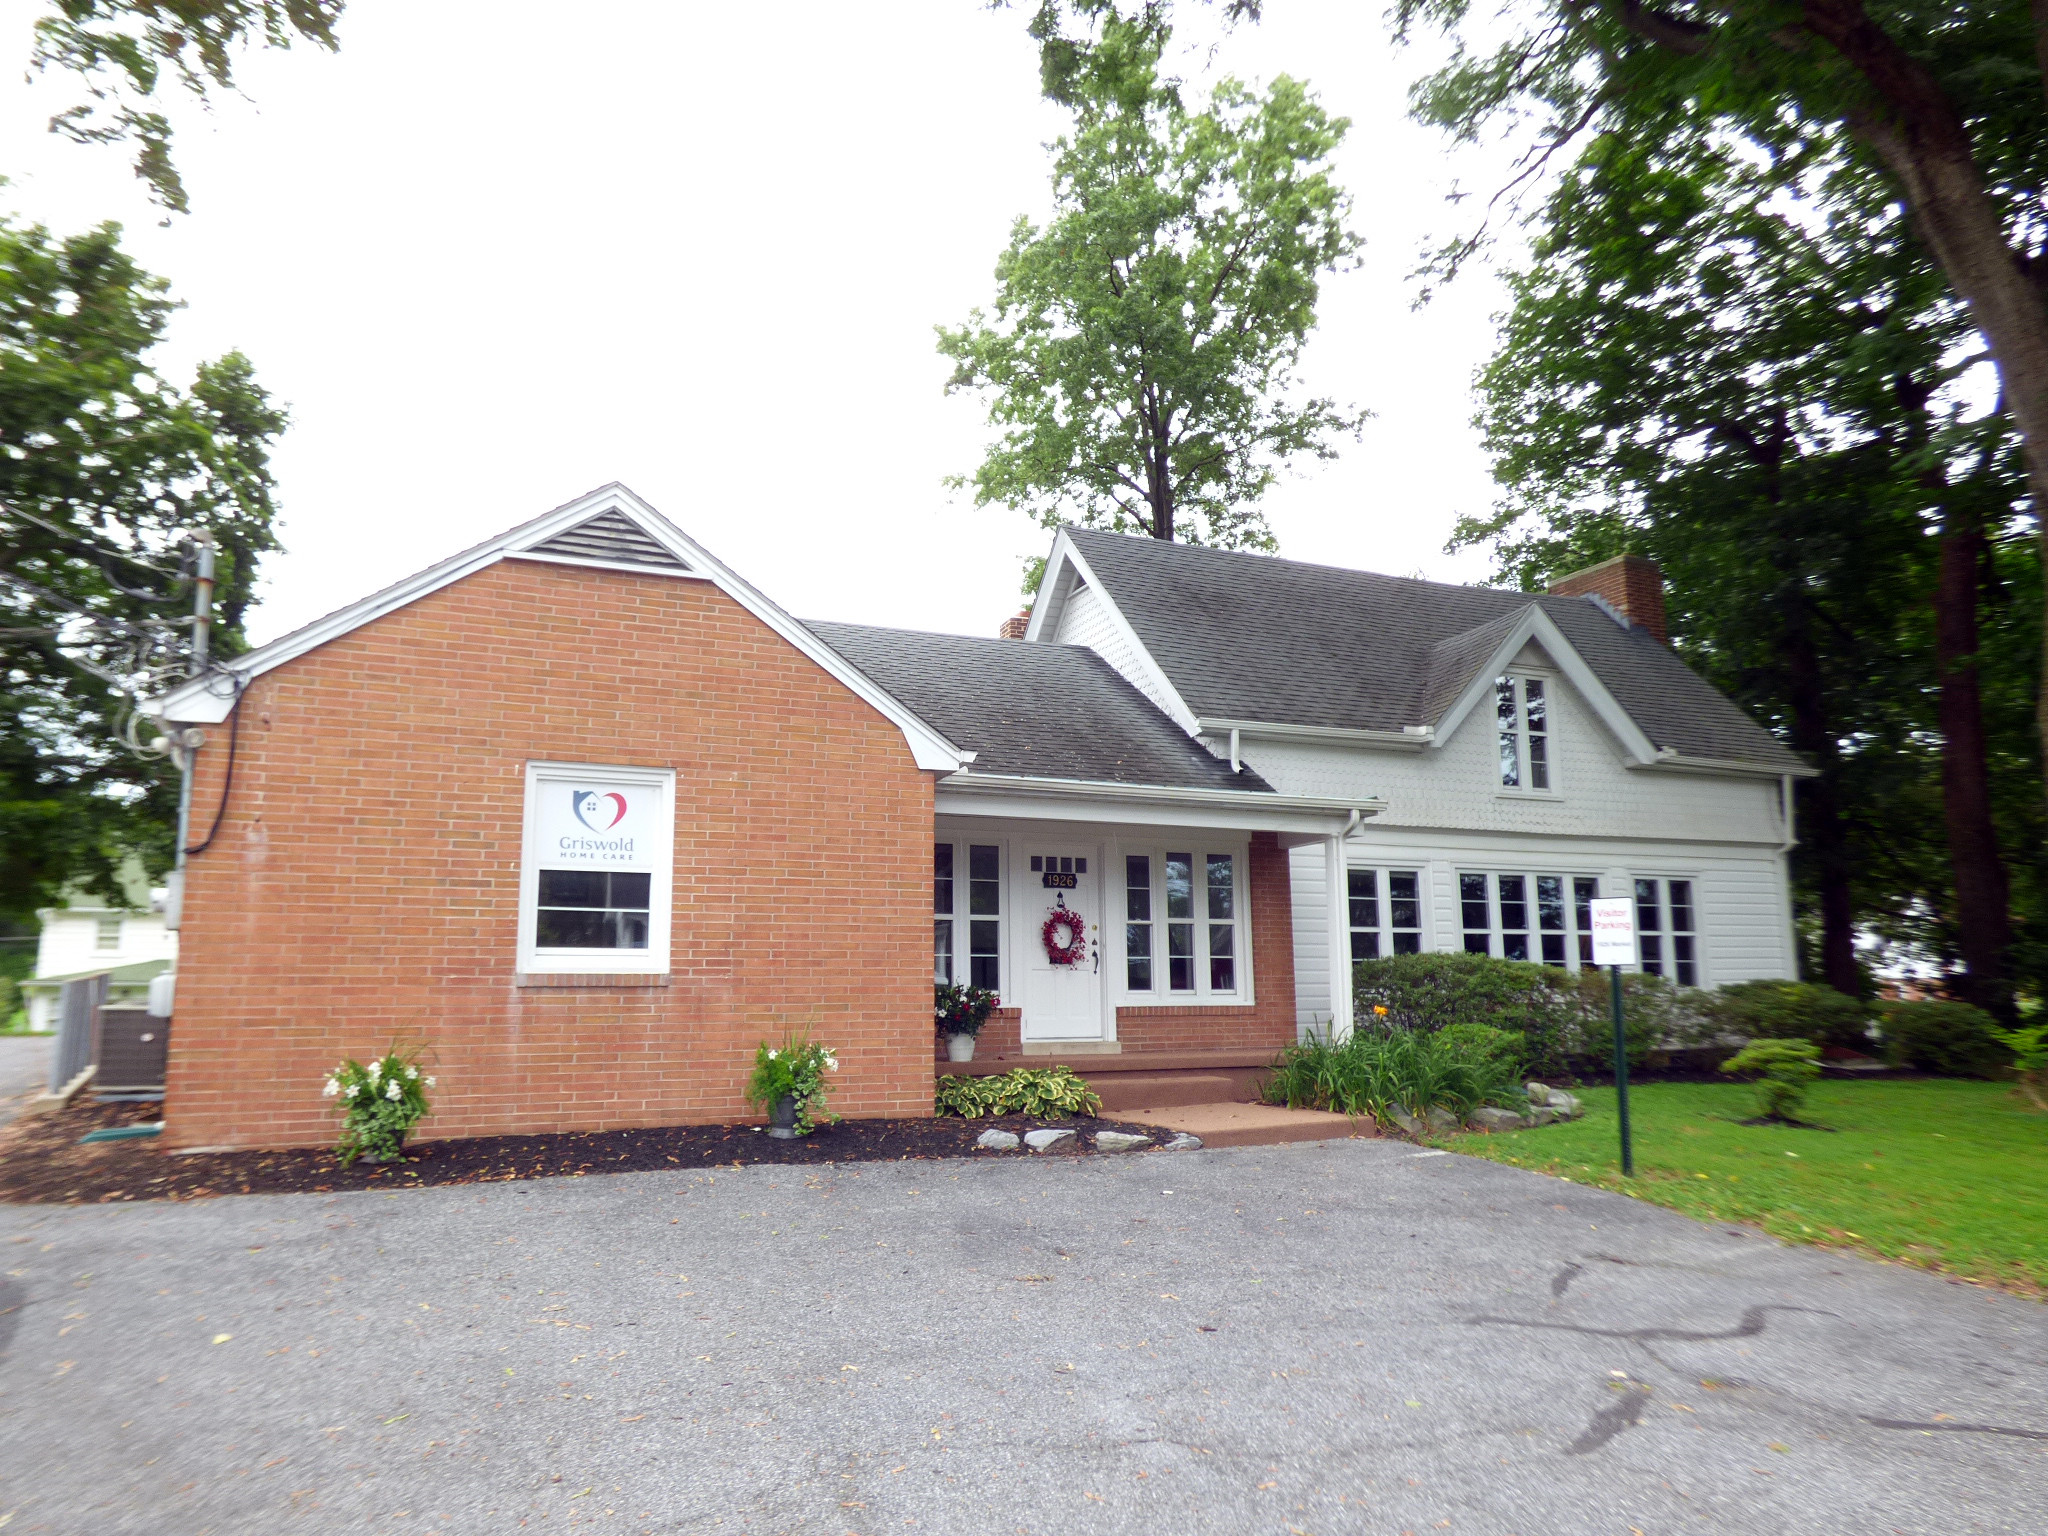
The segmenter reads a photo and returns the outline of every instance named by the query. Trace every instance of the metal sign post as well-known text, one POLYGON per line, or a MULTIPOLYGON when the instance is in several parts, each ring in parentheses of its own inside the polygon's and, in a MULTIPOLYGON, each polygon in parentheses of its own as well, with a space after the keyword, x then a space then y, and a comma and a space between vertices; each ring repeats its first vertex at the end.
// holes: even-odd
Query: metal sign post
POLYGON ((1591 903, 1593 963, 1609 967, 1611 978, 1611 1009, 1614 1037, 1614 1070, 1618 1104, 1622 1171, 1625 1178, 1634 1174, 1627 1073, 1628 1069, 1622 978, 1622 968, 1637 961, 1634 902, 1627 898, 1595 898, 1591 903))

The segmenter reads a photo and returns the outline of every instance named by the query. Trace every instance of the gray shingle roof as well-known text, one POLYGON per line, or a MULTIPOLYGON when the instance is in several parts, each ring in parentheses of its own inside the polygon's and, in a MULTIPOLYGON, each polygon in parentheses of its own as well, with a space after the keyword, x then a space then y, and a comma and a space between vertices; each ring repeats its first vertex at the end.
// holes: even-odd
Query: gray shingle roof
POLYGON ((1686 755, 1749 762, 1779 770, 1797 769, 1798 759, 1647 631, 1622 627, 1591 601, 1409 579, 1069 527, 1074 546, 1197 717, 1395 731, 1411 725, 1434 724, 1531 603, 1539 604, 1652 743, 1686 755))
POLYGON ((809 629, 890 694, 961 748, 977 753, 969 772, 1177 787, 1270 792, 1270 786, 1249 770, 1237 773, 1189 737, 1129 682, 1089 648, 915 632, 838 623, 806 621, 809 629))

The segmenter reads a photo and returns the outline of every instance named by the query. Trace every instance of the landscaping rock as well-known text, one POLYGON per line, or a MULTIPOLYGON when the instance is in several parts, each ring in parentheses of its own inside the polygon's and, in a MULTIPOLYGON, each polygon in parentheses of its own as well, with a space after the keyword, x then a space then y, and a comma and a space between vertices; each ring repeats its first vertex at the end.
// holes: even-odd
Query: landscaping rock
POLYGON ((1527 1123, 1522 1116, 1511 1111, 1493 1106, 1480 1106, 1472 1112, 1467 1121, 1468 1128, 1491 1133, 1523 1129, 1527 1123))
POLYGON ((1557 1119, 1557 1113, 1547 1105, 1533 1105, 1525 1118, 1530 1127, 1538 1127, 1554 1123, 1557 1119))
POLYGON ((1016 1134, 999 1129, 991 1128, 983 1132, 977 1140, 976 1145, 984 1150, 1007 1151, 1015 1150, 1020 1144, 1019 1138, 1016 1134))
POLYGON ((1035 1152, 1043 1152, 1064 1140, 1074 1137, 1076 1133, 1071 1129, 1038 1129, 1025 1134, 1023 1142, 1035 1152))
POLYGON ((1200 1149, 1203 1144, 1200 1138, 1190 1133, 1182 1132, 1176 1134, 1172 1140, 1164 1144, 1164 1150, 1191 1150, 1200 1149))
POLYGON ((1561 1119, 1574 1119, 1582 1117, 1586 1111, 1582 1101, 1574 1095, 1557 1089, 1551 1089, 1549 1095, 1547 1107, 1555 1112, 1561 1119))
POLYGON ((1428 1133, 1426 1127, 1405 1108, 1397 1104, 1389 1104, 1386 1111, 1389 1119, 1402 1131, 1409 1136, 1420 1137, 1428 1133))
POLYGON ((1548 1105, 1551 1091, 1545 1084, 1533 1080, 1525 1083, 1525 1093, 1532 1105, 1548 1105))
POLYGON ((1424 1115, 1424 1122, 1431 1133, 1438 1134, 1450 1134, 1459 1129, 1459 1121, 1455 1115, 1441 1106, 1431 1106, 1424 1115))
POLYGON ((1103 1152, 1122 1152, 1150 1146, 1152 1142, 1149 1136, 1113 1131, 1104 1131, 1094 1134, 1093 1141, 1097 1150, 1103 1152))

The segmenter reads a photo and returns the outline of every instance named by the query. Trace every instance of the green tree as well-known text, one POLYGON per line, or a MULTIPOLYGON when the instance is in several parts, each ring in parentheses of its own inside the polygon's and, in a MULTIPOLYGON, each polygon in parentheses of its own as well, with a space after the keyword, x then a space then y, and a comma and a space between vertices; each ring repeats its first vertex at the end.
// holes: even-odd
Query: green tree
MULTIPOLYGON (((1529 151, 1531 174, 1583 131, 1637 132, 1664 110, 1738 137, 1768 156, 1796 155, 1818 132, 1872 173, 1908 213, 1912 230, 1986 344, 2017 433, 2034 506, 2048 506, 2048 232, 2040 215, 2048 157, 2048 5, 1916 0, 1534 0, 1515 13, 1516 29, 1497 47, 1459 52, 1450 64, 1416 89, 1418 113, 1470 138, 1496 119, 1546 122, 1529 151)), ((1433 23, 1460 34, 1472 13, 1470 0, 1399 0, 1397 28, 1433 23)), ((2048 752, 2048 658, 2040 659, 2035 684, 2036 752, 2048 752)), ((2036 518, 2037 558, 2048 565, 2048 519, 2036 518)), ((1873 211, 1867 196, 1840 211, 1853 217, 1873 211)), ((1446 252, 1449 265, 1472 247, 1469 239, 1446 252)), ((2035 633, 2037 657, 2048 644, 2048 632, 2035 633)))
POLYGON ((1048 6, 1036 19, 1048 96, 1073 110, 1073 129, 1054 144, 1054 215, 1043 228, 1020 218, 998 263, 994 316, 976 310, 961 328, 939 328, 940 350, 955 363, 948 390, 980 390, 999 436, 972 477, 976 502, 1026 510, 1047 527, 1069 521, 1233 548, 1273 547, 1258 501, 1282 465, 1300 455, 1333 456, 1338 438, 1358 431, 1363 415, 1297 392, 1293 374, 1314 321, 1321 274, 1345 267, 1360 243, 1346 225, 1349 201, 1328 175, 1328 161, 1349 124, 1326 114, 1300 83, 1282 76, 1261 92, 1227 79, 1194 109, 1158 70, 1170 31, 1159 12, 1093 14, 1094 35, 1077 41, 1058 32, 1060 13, 1048 6))
POLYGON ((215 653, 237 652, 259 554, 275 548, 269 450, 287 418, 256 383, 248 360, 233 353, 199 367, 189 389, 166 380, 149 359, 175 306, 164 285, 124 255, 112 224, 66 239, 0 220, 0 712, 0 917, 20 917, 77 880, 114 895, 114 871, 127 852, 138 852, 153 871, 169 865, 177 782, 167 763, 128 752, 119 744, 135 683, 183 666, 191 632, 177 621, 192 600, 179 568, 194 532, 210 532, 219 548, 215 653))
POLYGON ((173 211, 187 211, 188 198, 170 154, 172 128, 154 104, 167 74, 201 101, 215 89, 232 90, 235 50, 251 43, 287 49, 298 38, 333 51, 337 44, 334 30, 347 0, 58 0, 51 13, 37 20, 31 66, 36 73, 58 68, 81 78, 89 99, 52 117, 50 129, 81 143, 135 143, 135 170, 159 203, 173 211))
POLYGON ((1970 321, 1903 222, 1860 215, 1869 174, 1822 129, 1782 156, 1768 156, 1683 112, 1646 110, 1591 137, 1543 206, 1528 267, 1514 275, 1500 351, 1482 376, 1483 423, 1505 494, 1493 515, 1461 524, 1458 543, 1497 542, 1504 575, 1526 586, 1629 548, 1658 558, 1670 579, 1676 644, 1806 756, 1821 775, 1801 788, 1800 889, 1819 921, 1818 971, 1842 991, 1858 990, 1855 932, 1869 927, 1963 961, 1965 991, 1992 1007, 2006 1007, 2010 927, 2005 856, 2036 862, 2041 831, 2025 705, 2012 711, 2013 679, 2026 698, 2037 600, 2022 588, 2035 568, 2008 569, 2025 531, 2026 483, 2009 419, 1936 408, 1969 350, 1970 321), (1994 815, 1994 780, 2022 791, 1994 815))

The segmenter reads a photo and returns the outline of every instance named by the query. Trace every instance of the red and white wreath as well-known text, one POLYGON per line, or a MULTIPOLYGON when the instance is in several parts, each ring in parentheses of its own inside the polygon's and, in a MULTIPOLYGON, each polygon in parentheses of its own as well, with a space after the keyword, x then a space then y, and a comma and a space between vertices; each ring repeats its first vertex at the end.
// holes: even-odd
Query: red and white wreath
POLYGON ((1051 910, 1042 927, 1041 934, 1048 959, 1053 965, 1068 966, 1080 963, 1086 956, 1087 943, 1085 922, 1078 912, 1060 905, 1051 910))

